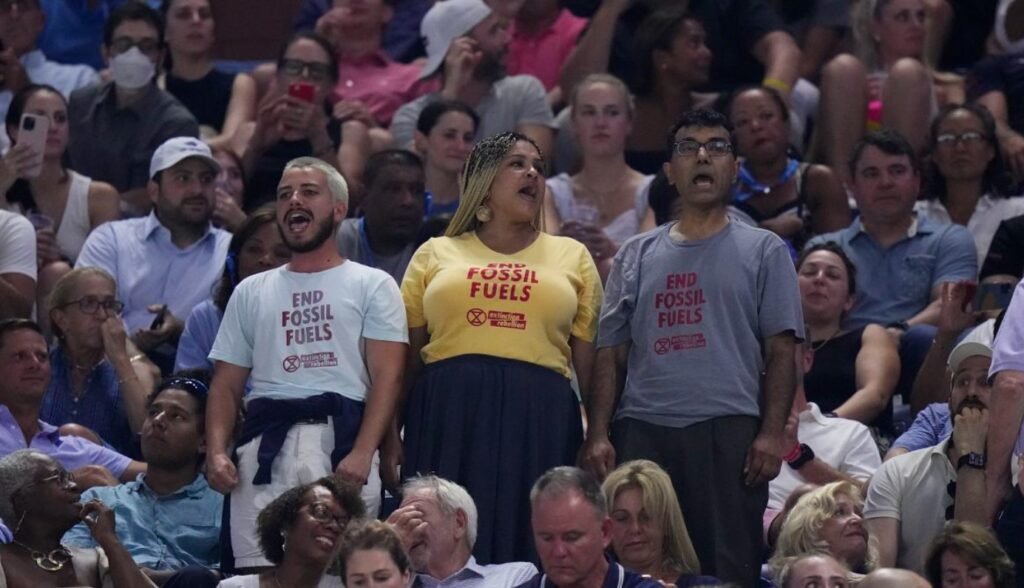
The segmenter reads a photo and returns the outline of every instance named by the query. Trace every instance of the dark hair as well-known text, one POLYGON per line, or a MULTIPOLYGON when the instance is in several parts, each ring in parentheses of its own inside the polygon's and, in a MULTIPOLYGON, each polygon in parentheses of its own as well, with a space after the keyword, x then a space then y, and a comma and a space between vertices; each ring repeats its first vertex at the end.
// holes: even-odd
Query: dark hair
POLYGON ((925 572, 929 581, 939 587, 942 583, 942 556, 947 550, 969 561, 989 572, 996 588, 1013 588, 1016 584, 1016 576, 1014 564, 991 531, 979 525, 963 521, 953 521, 947 525, 934 537, 928 550, 925 562, 925 572))
POLYGON ((388 149, 374 154, 369 157, 364 168, 363 179, 363 184, 368 192, 371 189, 378 177, 390 166, 411 167, 423 171, 423 164, 421 159, 415 154, 410 151, 402 149, 388 149))
POLYGON ((147 23, 156 30, 159 44, 162 48, 164 44, 164 23, 162 15, 143 2, 130 1, 123 4, 111 13, 104 24, 103 41, 105 46, 109 47, 113 40, 114 31, 124 22, 141 21, 147 23))
POLYGON ((282 47, 278 55, 276 62, 278 68, 280 69, 287 53, 288 49, 294 44, 302 40, 308 40, 317 44, 327 54, 330 79, 332 84, 337 83, 339 74, 339 67, 338 60, 335 49, 329 40, 325 37, 313 31, 301 31, 292 35, 282 47))
MULTIPOLYGON (((51 85, 45 84, 29 84, 13 95, 5 117, 5 131, 13 145, 16 141, 16 135, 12 136, 9 131, 11 127, 18 128, 21 118, 24 113, 27 103, 35 94, 44 91, 50 92, 58 96, 63 102, 67 111, 67 100, 61 92, 51 85)), ((23 178, 17 178, 6 193, 6 200, 11 204, 16 204, 24 211, 32 211, 37 210, 37 205, 28 180, 23 178)), ((68 168, 68 157, 66 152, 62 156, 61 162, 64 169, 68 168)))
POLYGON ((679 198, 679 193, 669 182, 663 169, 659 169, 649 185, 648 192, 648 204, 654 213, 656 224, 661 225, 674 219, 678 216, 677 211, 677 202, 679 198))
POLYGON ((689 127, 706 128, 721 128, 727 131, 731 145, 736 145, 734 128, 728 118, 722 113, 708 109, 687 110, 670 130, 667 136, 667 160, 671 160, 674 154, 676 140, 675 136, 680 129, 689 127))
POLYGON ((479 127, 480 120, 478 115, 470 106, 460 101, 454 100, 443 99, 431 102, 422 110, 417 120, 416 126, 416 130, 424 135, 428 135, 438 123, 441 117, 449 112, 458 112, 466 115, 473 121, 474 131, 479 127))
POLYGON ((260 228, 276 221, 276 211, 272 203, 261 207, 251 213, 233 235, 229 245, 228 253, 221 279, 213 297, 214 305, 223 313, 226 309, 226 305, 239 281, 237 259, 242 249, 248 241, 260 228))
POLYGON ((0 350, 5 343, 6 335, 10 332, 22 330, 31 330, 45 337, 44 333, 37 323, 29 319, 17 318, 11 318, 0 320, 0 350))
POLYGON ((643 96, 653 91, 656 74, 652 56, 656 50, 671 51, 673 41, 680 32, 686 21, 701 22, 696 16, 689 12, 689 2, 678 2, 672 5, 657 10, 649 15, 642 21, 637 30, 634 43, 634 62, 637 66, 631 86, 635 94, 643 96))
POLYGON ((411 572, 412 564, 399 536, 393 528, 385 522, 373 519, 352 523, 345 532, 341 550, 338 558, 342 582, 346 580, 348 561, 354 552, 362 550, 380 550, 387 553, 401 573, 411 572))
POLYGON ((266 559, 276 565, 281 564, 284 556, 284 541, 283 532, 293 525, 300 509, 304 505, 306 494, 315 487, 322 487, 331 492, 350 519, 365 517, 365 506, 360 496, 360 488, 347 482, 342 481, 332 475, 323 477, 311 483, 297 486, 284 492, 259 512, 257 519, 257 531, 259 543, 266 559))
POLYGON ((884 128, 869 133, 860 138, 854 145, 848 164, 849 171, 851 177, 856 177, 856 169, 865 149, 869 147, 874 147, 887 155, 894 156, 906 155, 915 174, 920 174, 920 161, 914 149, 901 133, 893 129, 884 128))
MULTIPOLYGON (((732 109, 735 101, 740 95, 755 91, 761 92, 767 95, 777 107, 783 121, 788 123, 789 117, 789 109, 780 93, 775 89, 770 87, 757 85, 747 85, 741 87, 726 95, 721 103, 721 108, 715 108, 732 120, 732 109)), ((720 103, 716 102, 716 106, 720 103)))
POLYGON ((819 251, 825 251, 830 252, 838 256, 843 264, 847 272, 848 282, 848 295, 854 295, 856 291, 856 267, 849 257, 839 244, 833 241, 829 241, 809 246, 801 252, 796 262, 796 268, 799 269, 810 254, 819 251))
POLYGON ((211 374, 206 370, 196 369, 178 371, 165 378, 153 392, 148 396, 146 404, 150 405, 166 390, 172 389, 184 391, 195 399, 197 408, 196 412, 199 417, 198 422, 199 433, 205 432, 205 414, 209 390, 211 374))
POLYGON ((982 180, 982 192, 998 197, 1012 192, 1013 180, 1006 170, 996 133, 996 123, 991 113, 984 105, 973 103, 965 104, 949 104, 943 107, 933 119, 930 126, 928 147, 930 156, 926 168, 926 194, 929 199, 937 198, 944 203, 947 192, 946 181, 934 160, 934 153, 937 147, 937 140, 941 123, 955 112, 961 110, 969 112, 978 118, 982 124, 984 138, 994 149, 995 155, 985 169, 982 180))
POLYGON ((242 184, 242 194, 240 195, 244 205, 245 199, 245 194, 248 187, 248 179, 246 176, 245 171, 241 157, 232 150, 221 147, 211 147, 211 154, 215 159, 219 155, 224 155, 231 159, 239 170, 242 184))

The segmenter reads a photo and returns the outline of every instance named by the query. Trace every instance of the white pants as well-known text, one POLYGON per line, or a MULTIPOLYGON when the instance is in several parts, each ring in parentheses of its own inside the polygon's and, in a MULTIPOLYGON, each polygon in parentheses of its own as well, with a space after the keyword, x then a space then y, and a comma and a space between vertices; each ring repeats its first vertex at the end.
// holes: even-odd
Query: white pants
MULTIPOLYGON (((272 565, 263 555, 259 545, 256 524, 258 513, 272 501, 289 489, 299 485, 311 483, 322 477, 333 474, 330 458, 334 445, 333 421, 329 418, 327 424, 298 424, 291 427, 272 465, 270 484, 255 486, 251 483, 258 468, 257 455, 262 435, 237 448, 239 485, 231 493, 230 508, 231 542, 237 568, 267 567, 272 565)), ((367 483, 361 493, 368 517, 376 517, 380 507, 379 453, 375 453, 372 461, 367 483)))

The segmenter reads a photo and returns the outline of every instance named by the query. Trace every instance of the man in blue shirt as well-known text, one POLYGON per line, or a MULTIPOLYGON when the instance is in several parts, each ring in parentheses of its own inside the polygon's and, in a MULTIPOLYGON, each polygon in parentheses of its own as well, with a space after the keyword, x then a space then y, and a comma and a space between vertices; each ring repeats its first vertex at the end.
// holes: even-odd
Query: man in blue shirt
POLYGON ((215 203, 214 180, 220 167, 205 144, 191 137, 176 137, 165 142, 154 153, 150 166, 150 180, 147 189, 155 207, 147 217, 110 222, 95 229, 88 237, 77 260, 76 267, 100 267, 116 278, 119 300, 126 302, 123 314, 126 327, 134 343, 166 371, 173 362, 175 348, 184 326, 183 320, 197 304, 210 297, 221 276, 231 234, 210 224, 215 203))
MULTIPOLYGON (((205 454, 205 411, 207 392, 206 372, 186 371, 165 380, 149 400, 147 417, 141 431, 142 452, 149 465, 147 473, 119 486, 95 488, 83 493, 82 500, 99 499, 116 513, 118 536, 137 564, 159 585, 167 586, 166 581, 186 567, 195 587, 205 579, 216 584, 218 575, 208 569, 218 564, 220 524, 223 497, 208 487, 205 477, 198 471, 205 454)), ((65 535, 64 543, 80 547, 94 547, 95 543, 85 524, 79 524, 65 535)))
POLYGON ((655 588, 663 586, 660 582, 638 575, 607 559, 606 552, 611 540, 611 522, 608 516, 606 500, 596 479, 589 474, 575 467, 561 466, 548 471, 536 481, 531 491, 531 519, 535 544, 544 571, 516 588, 561 588, 571 586, 581 588, 655 588))

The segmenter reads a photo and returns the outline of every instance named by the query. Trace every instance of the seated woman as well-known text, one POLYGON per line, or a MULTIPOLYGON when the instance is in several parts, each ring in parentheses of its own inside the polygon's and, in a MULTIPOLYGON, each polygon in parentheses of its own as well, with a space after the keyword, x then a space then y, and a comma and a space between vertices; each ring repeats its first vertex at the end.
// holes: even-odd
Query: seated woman
POLYGON ((353 588, 372 586, 376 588, 409 588, 414 573, 409 556, 405 551, 398 534, 386 523, 376 520, 353 523, 346 531, 339 560, 342 577, 346 586, 353 588))
POLYGON ((453 215, 458 208, 459 198, 459 177, 466 160, 474 144, 476 131, 479 123, 479 115, 471 108, 463 103, 452 100, 438 100, 427 105, 420 114, 414 136, 414 148, 423 160, 426 187, 429 205, 426 216, 453 215))
POLYGON ((976 524, 962 521, 952 521, 934 538, 925 560, 925 573, 934 588, 958 588, 964 586, 973 586, 989 588, 1014 588, 1017 584, 1014 564, 991 531, 976 524))
POLYGON ((549 196, 544 202, 546 230, 552 234, 572 237, 587 246, 603 279, 611 265, 611 261, 622 242, 636 234, 654 228, 654 215, 648 205, 647 190, 652 178, 635 171, 627 165, 624 154, 625 141, 631 130, 633 114, 633 103, 627 87, 615 77, 605 74, 593 74, 582 80, 576 87, 569 101, 574 131, 583 156, 582 169, 573 176, 563 173, 546 180, 549 196))
POLYGON ((201 136, 214 147, 226 147, 241 124, 255 119, 256 103, 256 82, 247 74, 230 74, 216 69, 214 64, 215 22, 210 0, 163 0, 160 7, 165 21, 165 35, 167 62, 166 75, 160 79, 164 89, 180 101, 193 115, 200 126, 201 136))
POLYGON ((837 178, 828 167, 805 163, 792 156, 789 147, 789 111, 781 95, 774 88, 750 87, 730 95, 725 109, 735 129, 736 151, 741 160, 738 180, 734 187, 732 207, 742 212, 760 227, 775 232, 799 251, 808 237, 845 228, 850 222, 850 212, 846 197, 837 178))
POLYGON ((874 540, 870 537, 862 518, 863 499, 859 490, 854 484, 847 482, 835 482, 813 490, 802 496, 786 517, 779 535, 775 552, 769 563, 776 571, 791 558, 812 553, 827 553, 856 574, 867 574, 876 567, 878 555, 874 540))
POLYGON ((944 107, 931 123, 928 146, 930 153, 926 190, 922 193, 929 199, 917 201, 915 208, 920 218, 926 218, 941 223, 954 223, 966 226, 974 237, 980 266, 984 261, 997 229, 1002 221, 1024 214, 1024 196, 1009 197, 1012 181, 1005 168, 996 133, 996 123, 990 112, 983 106, 975 104, 952 104, 944 107))
POLYGON ((711 104, 715 95, 697 95, 692 89, 705 85, 709 80, 712 53, 705 43, 706 35, 703 24, 686 9, 686 3, 679 3, 654 12, 645 19, 636 33, 636 55, 644 57, 637 60, 639 65, 632 88, 636 97, 636 110, 625 146, 625 161, 631 168, 643 174, 656 174, 667 159, 664 135, 685 111, 711 104))
POLYGON ((252 275, 284 265, 291 259, 291 252, 284 243, 276 224, 276 213, 274 207, 266 206, 251 214, 235 233, 230 244, 222 278, 213 297, 197 305, 187 318, 184 330, 179 340, 175 362, 175 371, 191 369, 213 370, 213 364, 207 359, 221 323, 226 306, 237 284, 252 275))
POLYGON ((842 249, 834 243, 824 243, 807 248, 796 263, 807 335, 814 358, 812 368, 803 376, 807 400, 816 403, 823 413, 859 421, 888 431, 892 423, 891 398, 899 379, 900 369, 898 350, 885 329, 878 325, 868 325, 860 329, 845 330, 842 325, 843 316, 852 307, 856 290, 855 267, 842 249))
POLYGON ((243 208, 245 201, 245 180, 241 160, 234 152, 227 149, 214 147, 210 151, 221 167, 216 178, 215 193, 215 204, 212 221, 215 225, 226 229, 233 233, 237 231, 247 218, 243 208))
MULTIPOLYGON (((65 154, 69 140, 67 101, 58 90, 50 86, 32 84, 25 87, 13 96, 5 118, 6 131, 13 145, 0 164, 0 193, 6 196, 0 204, 0 208, 10 208, 29 216, 37 230, 37 250, 40 269, 37 288, 37 308, 43 308, 55 282, 71 268, 91 230, 102 223, 120 218, 120 202, 118 193, 111 185, 82 176, 67 167, 65 154), (32 160, 26 157, 28 145, 17 146, 18 123, 25 112, 49 119, 49 127, 41 171, 33 177, 27 177, 25 164, 32 160)), ((44 330, 50 329, 44 316, 40 318, 44 330)))
POLYGON ((358 488, 341 482, 332 475, 288 490, 272 501, 259 512, 257 523, 260 544, 265 556, 275 566, 256 574, 237 576, 224 580, 218 584, 219 588, 343 588, 343 583, 339 577, 326 573, 335 562, 342 545, 342 536, 351 520, 365 516, 365 510, 358 488))
POLYGON ((928 124, 938 107, 932 72, 921 62, 924 49, 926 12, 925 0, 864 0, 854 10, 854 34, 858 56, 843 54, 832 59, 822 70, 818 136, 821 159, 846 183, 850 180, 847 163, 855 143, 865 132, 881 126, 898 130, 919 153, 925 149, 928 124))
POLYGON ((139 455, 136 438, 146 417, 147 396, 159 378, 159 369, 134 347, 126 335, 120 313, 124 303, 116 299, 116 284, 113 278, 102 269, 89 267, 72 270, 57 282, 50 297, 48 311, 53 330, 58 342, 50 351, 50 380, 43 399, 40 416, 43 421, 57 426, 74 423, 91 429, 105 442, 122 454, 134 457, 139 455))
POLYGON ((285 164, 296 157, 315 156, 337 167, 353 187, 358 186, 370 147, 369 133, 366 124, 352 117, 341 121, 333 119, 328 101, 339 74, 335 52, 328 41, 316 33, 302 32, 296 34, 286 43, 277 60, 276 73, 270 88, 259 107, 255 122, 241 125, 232 142, 232 150, 241 154, 247 181, 245 209, 251 210, 276 199, 276 188, 285 164))
POLYGON ((155 586, 136 565, 116 535, 114 512, 98 501, 79 503, 81 492, 73 476, 47 455, 31 449, 22 449, 0 458, 0 516, 11 528, 14 540, 0 546, 0 588, 39 588, 63 586, 83 587, 150 588, 155 586), (64 533, 80 522, 84 523, 100 547, 91 549, 67 548, 60 543, 64 533))
POLYGON ((619 563, 627 568, 678 588, 719 584, 714 577, 700 576, 700 565, 689 536, 671 480, 661 467, 649 460, 634 460, 622 464, 610 473, 601 486, 608 505, 611 522, 611 549, 619 563))

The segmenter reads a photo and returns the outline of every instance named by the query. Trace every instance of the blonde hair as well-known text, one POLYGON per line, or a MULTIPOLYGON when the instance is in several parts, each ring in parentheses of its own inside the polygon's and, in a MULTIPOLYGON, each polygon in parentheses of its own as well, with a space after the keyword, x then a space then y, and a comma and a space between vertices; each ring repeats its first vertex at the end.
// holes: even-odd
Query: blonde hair
MULTIPOLYGON (((523 141, 533 146, 542 158, 543 154, 537 144, 527 136, 514 132, 505 132, 482 140, 473 148, 464 165, 460 180, 460 198, 458 207, 447 228, 445 236, 454 237, 479 228, 480 223, 476 217, 476 210, 484 204, 490 194, 490 190, 498 171, 500 163, 518 142, 523 141)), ((543 230, 543 208, 541 206, 534 223, 538 230, 543 230)))
MULTIPOLYGON (((802 496, 787 516, 779 535, 775 553, 769 563, 776 571, 791 558, 810 553, 831 553, 830 545, 820 537, 820 533, 824 522, 835 515, 838 510, 838 497, 846 496, 859 506, 863 506, 863 498, 858 487, 846 480, 825 485, 802 496)), ((869 535, 867 551, 861 568, 853 570, 860 573, 867 573, 876 568, 878 560, 877 540, 869 535)))
POLYGON ((582 90, 591 86, 599 84, 606 84, 617 90, 622 94, 627 114, 629 119, 633 119, 635 111, 635 102, 633 94, 622 80, 612 75, 605 73, 597 73, 588 75, 574 86, 568 103, 571 108, 572 115, 575 116, 577 99, 582 90))
POLYGON ((116 295, 117 287, 116 280, 106 271, 97 267, 84 267, 73 269, 58 280, 51 291, 47 301, 47 310, 50 318, 52 331, 59 339, 63 339, 63 334, 54 318, 54 312, 71 303, 78 297, 77 292, 80 282, 87 277, 98 277, 109 282, 116 295))
POLYGON ((662 561, 681 574, 695 574, 700 572, 700 564, 689 536, 674 488, 668 475, 659 465, 649 460, 633 460, 620 465, 608 475, 602 486, 610 511, 619 494, 625 490, 636 489, 641 491, 643 498, 643 507, 648 517, 652 520, 660 521, 664 529, 662 561))
POLYGON ((335 168, 321 159, 313 157, 300 157, 291 160, 286 164, 282 173, 295 168, 309 168, 317 170, 324 174, 326 183, 334 201, 344 203, 347 207, 349 200, 349 194, 347 182, 339 171, 335 168))

